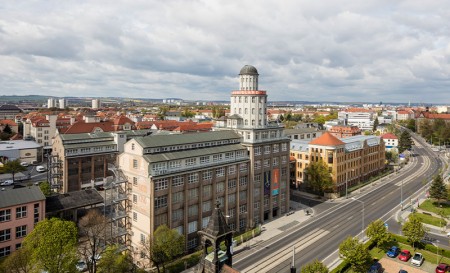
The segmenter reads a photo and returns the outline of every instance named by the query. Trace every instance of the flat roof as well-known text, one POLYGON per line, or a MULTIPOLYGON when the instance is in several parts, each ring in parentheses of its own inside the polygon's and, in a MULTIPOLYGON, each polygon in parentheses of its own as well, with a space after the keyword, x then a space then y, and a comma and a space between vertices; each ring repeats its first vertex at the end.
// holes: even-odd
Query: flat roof
POLYGON ((46 213, 54 213, 83 207, 103 203, 104 201, 103 197, 94 189, 88 189, 86 190, 76 191, 47 197, 46 202, 46 213))
POLYGON ((7 141, 0 141, 0 150, 14 150, 33 149, 40 148, 41 146, 37 143, 33 141, 21 140, 11 140, 7 141))
POLYGON ((33 185, 19 188, 7 187, 2 187, 0 191, 0 208, 8 207, 23 204, 45 200, 46 198, 38 186, 33 185))

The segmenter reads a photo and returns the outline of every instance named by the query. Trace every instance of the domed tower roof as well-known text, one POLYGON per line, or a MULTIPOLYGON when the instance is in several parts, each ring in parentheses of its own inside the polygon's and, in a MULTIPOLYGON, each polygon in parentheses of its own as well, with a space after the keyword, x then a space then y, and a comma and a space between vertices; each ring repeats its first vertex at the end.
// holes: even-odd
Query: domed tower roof
POLYGON ((259 75, 257 70, 254 66, 250 65, 245 65, 240 71, 239 75, 259 75))

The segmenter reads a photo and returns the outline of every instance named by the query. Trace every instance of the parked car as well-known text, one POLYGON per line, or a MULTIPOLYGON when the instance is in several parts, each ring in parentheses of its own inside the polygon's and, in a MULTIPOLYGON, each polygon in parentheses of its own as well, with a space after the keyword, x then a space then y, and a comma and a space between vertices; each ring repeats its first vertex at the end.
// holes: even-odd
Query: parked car
POLYGON ((444 263, 442 263, 438 265, 435 270, 436 273, 443 273, 450 272, 450 266, 444 263))
POLYGON ((400 250, 397 246, 393 246, 387 251, 386 255, 391 258, 393 258, 397 257, 398 254, 399 256, 400 250))
POLYGON ((398 273, 409 273, 405 270, 401 269, 401 271, 400 269, 398 273))
POLYGON ((12 180, 7 180, 3 181, 0 185, 1 186, 7 186, 15 184, 14 183, 14 181, 12 180))
POLYGON ((375 262, 369 269, 368 273, 378 273, 383 272, 381 264, 379 262, 375 262))
POLYGON ((47 169, 43 166, 37 166, 36 169, 37 172, 45 172, 46 170, 47 169))
POLYGON ((406 262, 411 258, 411 254, 409 250, 402 250, 399 255, 398 258, 400 260, 406 262))
POLYGON ((81 260, 77 262, 76 265, 76 269, 80 272, 86 271, 88 269, 87 266, 86 262, 82 260, 81 260))
POLYGON ((423 262, 424 259, 422 254, 420 253, 415 253, 411 260, 411 265, 417 266, 421 266, 423 262))
POLYGON ((20 164, 21 166, 28 167, 29 165, 29 163, 27 162, 21 162, 20 164))

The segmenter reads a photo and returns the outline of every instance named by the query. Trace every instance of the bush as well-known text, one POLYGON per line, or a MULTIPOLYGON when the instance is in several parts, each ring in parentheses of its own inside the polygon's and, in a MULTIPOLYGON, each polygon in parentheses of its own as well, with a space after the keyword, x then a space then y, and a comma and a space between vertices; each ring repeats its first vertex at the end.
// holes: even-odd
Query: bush
POLYGON ((349 268, 350 270, 350 263, 344 261, 342 262, 334 269, 329 273, 343 273, 347 271, 349 268))

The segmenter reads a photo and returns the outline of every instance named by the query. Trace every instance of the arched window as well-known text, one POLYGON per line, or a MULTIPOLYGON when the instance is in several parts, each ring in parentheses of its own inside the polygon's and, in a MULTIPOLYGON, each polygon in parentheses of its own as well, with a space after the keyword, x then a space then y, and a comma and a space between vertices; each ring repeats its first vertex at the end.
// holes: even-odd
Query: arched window
POLYGON ((246 118, 245 120, 245 124, 247 127, 248 123, 248 120, 246 118))
POLYGON ((241 112, 241 108, 239 108, 239 114, 243 114, 241 112))
POLYGON ((255 120, 252 120, 252 126, 256 125, 255 124, 255 120))
POLYGON ((247 114, 248 114, 248 110, 249 109, 245 108, 244 113, 247 114))

